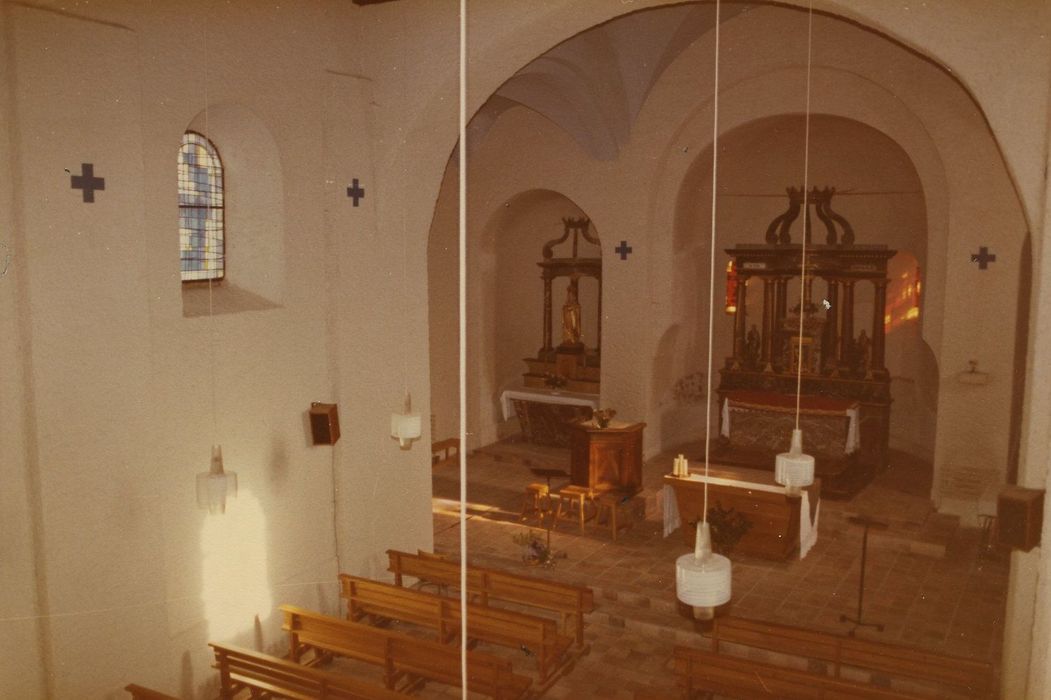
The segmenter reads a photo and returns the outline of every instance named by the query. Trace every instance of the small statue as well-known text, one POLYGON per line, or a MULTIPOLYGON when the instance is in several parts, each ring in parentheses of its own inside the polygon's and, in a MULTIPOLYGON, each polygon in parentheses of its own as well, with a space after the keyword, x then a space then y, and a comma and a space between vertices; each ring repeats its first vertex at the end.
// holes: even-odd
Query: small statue
POLYGON ((744 348, 745 362, 747 366, 754 367, 759 364, 760 354, 760 346, 761 342, 759 333, 755 324, 753 324, 747 334, 744 348))
POLYGON ((573 346, 580 345, 582 341, 581 326, 581 310, 577 295, 577 290, 575 282, 571 282, 567 287, 567 297, 562 309, 563 324, 562 341, 562 346, 573 346))

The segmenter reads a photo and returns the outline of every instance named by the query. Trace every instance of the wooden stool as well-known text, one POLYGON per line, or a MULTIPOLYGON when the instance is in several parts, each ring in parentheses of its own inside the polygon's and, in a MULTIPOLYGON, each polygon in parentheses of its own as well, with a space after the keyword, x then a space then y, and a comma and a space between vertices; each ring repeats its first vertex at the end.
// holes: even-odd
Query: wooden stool
POLYGON ((626 529, 632 526, 637 505, 633 494, 612 490, 598 495, 594 498, 598 511, 598 519, 601 523, 604 516, 606 524, 610 527, 612 539, 615 543, 619 529, 626 529), (622 518, 618 520, 618 512, 622 506, 627 506, 622 518))
POLYGON ((554 494, 558 501, 552 525, 553 530, 565 511, 566 517, 572 518, 574 506, 576 509, 581 531, 585 532, 585 522, 596 516, 594 512, 586 516, 586 504, 593 501, 593 494, 590 488, 573 485, 568 485, 554 494))
POLYGON ((535 515, 541 524, 546 513, 550 512, 551 508, 549 487, 543 483, 539 483, 533 482, 526 487, 523 499, 523 506, 520 518, 523 521, 527 520, 530 516, 535 515))

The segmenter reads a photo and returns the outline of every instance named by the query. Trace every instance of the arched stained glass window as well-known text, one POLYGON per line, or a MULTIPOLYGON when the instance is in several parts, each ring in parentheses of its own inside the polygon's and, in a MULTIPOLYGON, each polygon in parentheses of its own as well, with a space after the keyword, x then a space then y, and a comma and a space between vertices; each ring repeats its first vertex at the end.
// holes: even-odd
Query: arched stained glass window
POLYGON ((223 279, 225 272, 224 203, 223 167, 217 148, 200 133, 189 131, 184 134, 178 160, 180 256, 182 281, 223 279))

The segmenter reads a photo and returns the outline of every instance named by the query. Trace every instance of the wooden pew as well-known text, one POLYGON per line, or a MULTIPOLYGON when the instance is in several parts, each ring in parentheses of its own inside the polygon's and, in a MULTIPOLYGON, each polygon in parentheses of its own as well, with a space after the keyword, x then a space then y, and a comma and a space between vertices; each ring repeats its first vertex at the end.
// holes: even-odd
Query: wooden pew
POLYGON ((459 463, 460 447, 460 442, 459 438, 449 438, 438 441, 432 443, 432 469, 437 469, 447 465, 459 463))
MULTIPOLYGON (((403 621, 436 630, 440 641, 447 642, 459 634, 461 624, 460 600, 344 574, 340 574, 341 596, 347 600, 348 619, 356 620, 365 615, 379 616, 403 621)), ((551 620, 513 611, 468 603, 467 621, 469 639, 517 649, 525 647, 537 656, 541 684, 546 681, 550 673, 564 656, 572 640, 558 633, 555 623, 551 620)))
MULTIPOLYGON (((592 589, 530 577, 516 575, 509 572, 467 565, 467 586, 469 595, 480 604, 487 605, 492 601, 503 601, 558 613, 561 620, 563 633, 567 633, 570 622, 574 623, 575 640, 578 647, 583 646, 583 615, 594 611, 594 595, 592 589)), ((459 563, 435 559, 433 557, 387 549, 389 561, 388 571, 394 573, 396 585, 403 586, 403 576, 411 576, 430 583, 458 588, 461 584, 459 563)))
MULTIPOLYGON (((382 667, 386 687, 393 690, 401 677, 412 676, 461 688, 461 661, 459 648, 427 640, 418 639, 387 630, 327 616, 290 605, 280 605, 285 620, 283 629, 289 632, 290 658, 300 663, 304 651, 309 648, 351 658, 382 667)), ((532 683, 530 678, 512 673, 511 661, 477 651, 468 651, 468 689, 500 700, 521 698, 532 683)))
POLYGON ((408 696, 347 676, 302 666, 289 661, 252 651, 214 643, 209 643, 216 655, 214 667, 220 672, 220 699, 231 700, 244 688, 248 688, 254 697, 261 693, 298 700, 330 699, 335 700, 403 700, 408 696))
POLYGON ((917 700, 921 697, 888 689, 764 663, 749 659, 680 646, 676 646, 674 653, 675 674, 684 700, 689 700, 702 691, 745 700, 832 700, 917 700))
POLYGON ((176 697, 135 684, 129 684, 124 688, 131 696, 133 700, 180 700, 176 697))
POLYGON ((713 650, 718 652, 721 641, 829 662, 835 677, 840 677, 842 667, 846 666, 896 677, 928 682, 942 688, 949 687, 971 697, 987 698, 992 694, 993 674, 992 664, 965 658, 943 655, 917 649, 783 625, 731 617, 717 618, 713 634, 713 650))

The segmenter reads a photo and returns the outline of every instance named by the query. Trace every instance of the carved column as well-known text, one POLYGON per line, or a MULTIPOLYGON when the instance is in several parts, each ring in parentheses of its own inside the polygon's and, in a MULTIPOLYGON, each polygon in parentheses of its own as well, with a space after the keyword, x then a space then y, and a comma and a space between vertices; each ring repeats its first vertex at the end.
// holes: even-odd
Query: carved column
POLYGON ((840 349, 838 333, 838 316, 840 311, 839 298, 839 281, 830 277, 827 281, 827 299, 831 308, 827 310, 822 352, 822 365, 827 368, 836 368, 840 355, 840 349))
POLYGON ((544 291, 544 309, 543 332, 543 346, 541 350, 541 355, 546 360, 552 350, 552 281, 548 275, 543 275, 544 291))
POLYGON ((870 370, 881 373, 885 371, 885 325, 886 291, 888 280, 884 279, 875 279, 874 284, 873 324, 871 361, 870 370))
POLYGON ((776 280, 768 277, 763 277, 763 290, 764 294, 763 313, 763 331, 761 351, 761 363, 765 371, 772 370, 771 360, 773 345, 773 331, 775 312, 776 280))
POLYGON ((854 338, 853 323, 854 301, 854 288, 855 280, 842 280, 841 325, 839 337, 837 357, 838 364, 842 366, 849 362, 849 352, 852 347, 854 338))
POLYGON ((734 320, 733 367, 741 367, 745 358, 745 344, 747 331, 746 304, 748 276, 739 275, 737 291, 737 306, 734 320))

